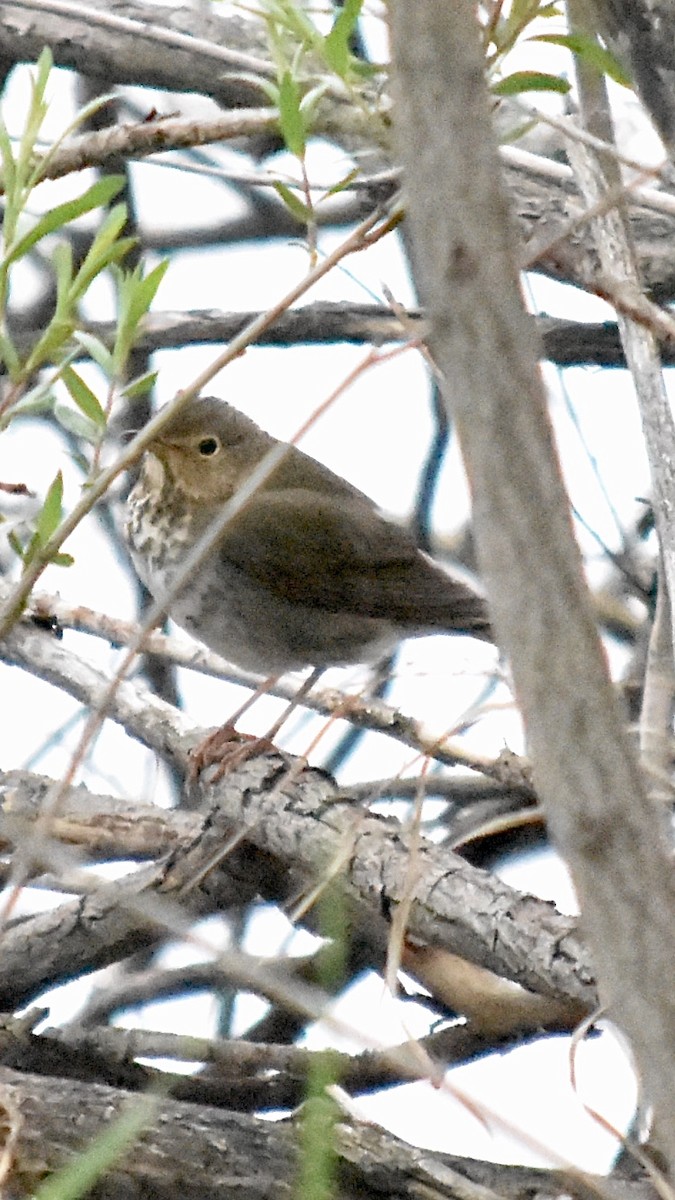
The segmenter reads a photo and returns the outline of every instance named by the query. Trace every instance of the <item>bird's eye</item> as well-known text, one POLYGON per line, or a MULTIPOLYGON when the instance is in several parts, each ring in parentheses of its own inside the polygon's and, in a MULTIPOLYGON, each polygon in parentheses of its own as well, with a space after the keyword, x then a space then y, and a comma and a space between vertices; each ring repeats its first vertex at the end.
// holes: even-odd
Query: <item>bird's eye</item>
POLYGON ((206 458, 213 456, 220 450, 220 444, 219 439, 213 436, 201 438, 198 444, 198 449, 201 456, 206 458))

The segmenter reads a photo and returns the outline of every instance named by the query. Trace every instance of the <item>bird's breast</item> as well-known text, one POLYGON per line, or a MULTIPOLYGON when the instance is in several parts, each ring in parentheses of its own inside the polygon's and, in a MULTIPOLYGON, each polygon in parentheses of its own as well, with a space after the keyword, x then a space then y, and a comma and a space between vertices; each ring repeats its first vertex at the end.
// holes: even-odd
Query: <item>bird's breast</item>
POLYGON ((198 535, 195 525, 194 514, 180 489, 176 488, 163 470, 159 473, 145 464, 139 478, 128 497, 124 530, 134 564, 142 580, 151 593, 156 597, 168 587, 175 571, 183 562, 186 554, 195 542, 198 535))

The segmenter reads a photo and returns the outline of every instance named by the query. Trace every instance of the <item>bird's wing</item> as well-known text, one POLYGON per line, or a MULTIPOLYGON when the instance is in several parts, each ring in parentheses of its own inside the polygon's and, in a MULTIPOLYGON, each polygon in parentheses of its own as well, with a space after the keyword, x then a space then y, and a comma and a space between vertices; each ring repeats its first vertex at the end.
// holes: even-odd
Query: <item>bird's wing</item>
POLYGON ((220 544, 220 554, 270 591, 299 605, 377 618, 383 617, 420 629, 424 627, 481 631, 487 634, 488 624, 484 600, 461 580, 453 578, 422 555, 406 531, 380 517, 367 501, 347 496, 329 498, 304 488, 265 491, 254 497, 226 529, 220 544))

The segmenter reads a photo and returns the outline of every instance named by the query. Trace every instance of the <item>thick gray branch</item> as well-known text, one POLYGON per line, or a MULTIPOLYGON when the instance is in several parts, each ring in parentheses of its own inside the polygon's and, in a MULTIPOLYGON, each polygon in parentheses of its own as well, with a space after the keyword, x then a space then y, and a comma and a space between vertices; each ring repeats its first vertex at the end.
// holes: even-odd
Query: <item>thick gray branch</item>
MULTIPOLYGON (((285 312, 257 342, 257 346, 280 346, 329 345, 340 343, 375 346, 388 345, 418 332, 423 336, 426 329, 420 309, 407 310, 408 329, 403 333, 399 318, 383 306, 350 304, 346 302, 319 302, 285 312)), ((191 345, 220 344, 229 341, 261 314, 256 311, 233 313, 206 310, 181 312, 153 312, 144 320, 136 348, 148 353, 191 345)), ((542 340, 545 357, 561 366, 582 365, 627 367, 617 327, 613 322, 585 323, 543 316, 535 319, 542 340)), ((24 330, 13 339, 19 352, 27 357, 41 331, 24 330)), ((87 323, 87 329, 111 346, 115 331, 112 322, 92 322, 87 323)), ((661 350, 664 365, 675 365, 675 342, 664 342, 661 350)), ((84 349, 73 344, 72 351, 79 358, 87 357, 84 349)))
MULTIPOLYGON (((297 1194, 298 1120, 272 1121, 172 1100, 162 1100, 149 1118, 148 1126, 121 1162, 96 1185, 95 1200, 115 1200, 132 1194, 138 1200, 229 1200, 269 1200, 270 1196, 285 1198, 297 1194)), ((371 1124, 337 1124, 334 1136, 339 1170, 335 1200, 389 1196, 405 1200, 418 1200, 422 1195, 443 1200, 479 1200, 489 1191, 508 1200, 527 1200, 535 1194, 542 1200, 557 1200, 561 1193, 586 1198, 588 1186, 555 1172, 494 1164, 416 1149, 371 1124)), ((103 1133, 138 1098, 117 1088, 25 1074, 2 1067, 0 1071, 0 1093, 7 1110, 4 1121, 16 1130, 16 1141, 9 1155, 12 1196, 32 1196, 40 1182, 103 1133)), ((603 1193, 611 1200, 652 1200, 653 1193, 645 1182, 603 1181, 603 1193)))
POLYGON ((56 64, 105 80, 106 86, 126 83, 171 91, 198 92, 211 96, 225 107, 260 103, 264 95, 255 83, 238 78, 246 67, 245 56, 268 57, 263 25, 234 16, 223 17, 219 11, 136 3, 95 4, 86 6, 136 23, 126 29, 98 23, 79 13, 76 2, 72 3, 72 13, 34 10, 9 3, 0 3, 0 21, 3 55, 19 62, 36 61, 45 45, 49 45, 56 64), (168 46, 152 35, 154 29, 175 31, 196 40, 194 44, 168 46), (210 54, 205 42, 233 51, 230 63, 214 49, 210 54))
POLYGON ((520 300, 512 230, 501 189, 474 9, 469 0, 457 0, 452 15, 432 0, 417 0, 413 30, 404 3, 399 0, 391 8, 398 95, 397 118, 419 274, 418 283, 432 328, 430 343, 456 417, 474 493, 477 542, 499 638, 511 661, 517 695, 524 711, 536 778, 554 837, 572 870, 599 973, 602 997, 631 1039, 648 1093, 659 1116, 666 1155, 675 1155, 675 1000, 671 984, 675 898, 671 860, 661 813, 647 801, 626 740, 592 617, 536 367, 537 347, 520 300))
POLYGON ((619 57, 626 61, 641 99, 652 118, 672 157, 675 146, 675 12, 671 0, 591 0, 591 9, 595 12, 600 32, 604 35, 619 57))
MULTIPOLYGON (((346 887, 367 925, 377 930, 379 913, 391 911, 407 894, 409 847, 399 824, 363 814, 348 802, 337 803, 335 784, 321 773, 295 769, 287 779, 282 761, 259 758, 223 782, 216 791, 217 806, 204 827, 211 838, 220 821, 220 845, 226 845, 232 829, 246 830, 247 842, 278 862, 284 871, 291 866, 310 878, 333 863, 345 863, 346 887)), ((476 870, 443 848, 425 845, 420 852, 420 876, 409 924, 410 933, 429 943, 444 947, 532 990, 594 1005, 593 976, 571 922, 542 902, 519 893, 484 872, 476 870)), ((83 920, 79 901, 33 921, 29 935, 27 926, 5 934, 1 958, 7 969, 6 987, 11 989, 0 1004, 10 1008, 61 976, 87 969, 88 953, 96 952, 98 965, 115 957, 118 937, 134 936, 134 923, 116 922, 114 897, 107 889, 95 921, 83 920), (25 937, 33 936, 36 949, 26 961, 25 937), (77 931, 79 948, 74 961, 72 931, 77 931), (88 940, 93 928, 95 935, 92 947, 88 940)), ((41 630, 18 627, 5 640, 2 653, 8 661, 23 662, 90 705, 96 705, 107 689, 100 673, 41 630)), ((197 740, 200 730, 187 731, 187 720, 169 705, 125 682, 117 688, 109 703, 109 714, 135 735, 186 767, 186 743, 197 740)), ((233 857, 229 855, 222 873, 223 896, 215 887, 214 907, 231 905, 233 857)), ((209 852, 198 835, 195 845, 195 873, 209 852)))

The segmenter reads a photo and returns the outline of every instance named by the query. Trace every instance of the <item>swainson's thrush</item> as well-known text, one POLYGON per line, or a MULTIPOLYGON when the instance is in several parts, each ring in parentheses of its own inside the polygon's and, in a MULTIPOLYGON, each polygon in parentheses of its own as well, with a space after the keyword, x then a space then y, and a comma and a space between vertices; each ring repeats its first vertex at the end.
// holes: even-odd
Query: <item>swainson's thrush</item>
MULTIPOLYGON (((405 530, 380 515, 369 497, 293 446, 268 480, 229 523, 191 581, 167 607, 176 622, 239 667, 269 675, 308 666, 318 667, 372 661, 404 638, 438 632, 460 632, 492 640, 485 601, 465 583, 426 558, 405 530)), ((163 596, 188 552, 276 440, 231 405, 211 397, 190 400, 147 449, 139 479, 129 495, 126 533, 139 575, 155 598, 163 596)))

